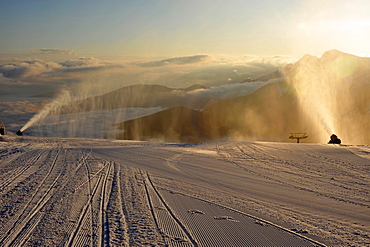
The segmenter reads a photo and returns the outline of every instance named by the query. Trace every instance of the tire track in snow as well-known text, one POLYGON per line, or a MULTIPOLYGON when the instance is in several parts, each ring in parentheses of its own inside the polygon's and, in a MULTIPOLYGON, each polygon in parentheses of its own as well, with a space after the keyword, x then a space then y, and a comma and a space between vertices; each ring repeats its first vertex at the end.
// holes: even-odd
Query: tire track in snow
POLYGON ((109 185, 109 178, 111 177, 112 169, 113 166, 113 173, 114 171, 114 165, 110 162, 107 169, 102 186, 101 193, 100 204, 100 208, 99 212, 100 216, 100 221, 101 233, 99 246, 110 246, 109 225, 107 211, 109 196, 111 189, 111 182, 109 185))
POLYGON ((126 225, 126 229, 122 235, 122 238, 117 240, 121 241, 122 245, 128 244, 124 246, 166 246, 164 240, 163 235, 159 230, 149 204, 148 198, 143 179, 139 169, 120 164, 120 175, 121 203, 122 210, 124 214, 124 218, 126 225))
POLYGON ((109 242, 104 244, 109 245, 115 246, 129 246, 128 239, 128 231, 127 220, 123 210, 122 191, 120 180, 121 178, 121 166, 114 162, 114 171, 112 181, 111 188, 109 196, 106 214, 107 214, 107 222, 109 222, 108 232, 109 236, 109 242))
POLYGON ((41 156, 42 152, 40 150, 37 155, 33 156, 31 159, 27 161, 26 165, 15 169, 5 175, 6 177, 4 182, 0 184, 0 191, 4 191, 5 188, 9 186, 16 180, 18 181, 21 175, 25 174, 28 169, 34 165, 34 163, 38 161, 41 156))
MULTIPOLYGON (((88 240, 84 239, 84 241, 80 240, 78 236, 83 224, 88 224, 86 223, 88 216, 87 218, 88 211, 89 209, 92 213, 92 201, 91 203, 92 196, 95 192, 100 182, 101 176, 100 176, 98 182, 97 180, 96 185, 92 191, 91 186, 91 180, 89 171, 88 166, 86 162, 86 159, 88 155, 87 155, 82 158, 82 163, 84 167, 86 173, 87 181, 85 182, 77 188, 76 187, 75 192, 85 184, 87 183, 88 185, 88 199, 87 201, 82 208, 77 224, 75 228, 72 232, 68 241, 65 246, 77 246, 83 244, 83 242, 89 241, 91 246, 92 242, 92 222, 90 222, 90 228, 89 226, 90 234, 89 232, 90 237, 88 240)), ((92 216, 90 212, 90 218, 92 221, 92 216)))
MULTIPOLYGON (((82 207, 77 223, 76 227, 72 231, 68 241, 65 246, 71 246, 75 245, 78 246, 90 242, 89 245, 93 244, 92 237, 92 198, 93 194, 95 194, 97 188, 100 182, 101 177, 100 175, 93 189, 92 188, 91 181, 92 177, 90 175, 89 167, 87 162, 87 158, 91 155, 91 150, 87 153, 82 152, 82 156, 81 161, 76 168, 76 172, 82 166, 85 171, 86 177, 86 181, 81 184, 75 188, 75 193, 81 188, 87 184, 87 190, 88 198, 86 203, 82 207), (89 225, 89 234, 90 238, 79 239, 78 235, 84 223, 89 225), (88 218, 88 210, 90 210, 90 215, 88 218), (89 218, 91 222, 87 222, 89 218)), ((93 176, 94 177, 101 173, 100 171, 93 176)))
MULTIPOLYGON (((269 177, 257 172, 250 169, 248 169, 244 166, 240 165, 230 153, 230 151, 226 150, 226 147, 224 153, 223 150, 222 152, 219 144, 216 145, 217 152, 222 158, 227 160, 230 164, 231 163, 244 171, 250 173, 250 174, 254 174, 260 177, 262 177, 270 180, 274 180, 269 177)), ((253 162, 256 160, 253 157, 247 154, 243 151, 242 151, 240 147, 236 144, 237 148, 241 150, 247 157, 246 161, 253 162)))
MULTIPOLYGON (((346 190, 357 190, 362 194, 364 190, 367 195, 368 190, 362 186, 356 186, 352 181, 362 181, 365 185, 366 181, 366 172, 358 171, 352 168, 353 163, 344 162, 344 161, 332 155, 326 154, 303 152, 298 149, 293 152, 298 153, 302 160, 313 163, 316 159, 320 161, 320 169, 305 163, 294 162, 289 160, 285 161, 280 157, 265 154, 265 150, 261 147, 273 149, 280 153, 285 152, 292 153, 292 150, 280 146, 276 147, 269 145, 263 144, 243 146, 242 149, 238 143, 235 144, 244 156, 249 158, 253 157, 244 150, 246 148, 250 149, 253 153, 263 154, 264 158, 259 158, 265 162, 258 162, 258 169, 265 169, 267 175, 270 171, 274 172, 273 168, 279 171, 269 176, 256 173, 261 177, 305 191, 336 200, 352 204, 369 208, 368 204, 369 200, 365 198, 360 198, 347 197, 346 190), (321 190, 321 186, 317 186, 319 189, 313 189, 311 184, 312 178, 319 184, 325 183, 336 187, 336 193, 321 190), (352 178, 347 185, 347 187, 342 185, 346 182, 344 180, 337 184, 334 173, 340 176, 340 172, 352 178), (327 169, 332 169, 331 178, 322 177, 320 170, 324 170, 327 169), (284 173, 289 175, 289 177, 285 177, 277 178, 278 173, 280 174, 284 173), (268 167, 263 166, 264 163, 268 163, 268 167), (342 192, 341 196, 337 196, 339 192, 342 192), (294 166, 294 170, 289 166, 294 166), (308 184, 304 181, 309 180, 308 184)), ((243 165, 241 165, 236 162, 232 161, 236 165, 246 171, 252 172, 243 165)), ((227 151, 231 157, 233 153, 227 151)), ((248 164, 248 166, 253 165, 253 162, 248 164)))
POLYGON ((40 184, 31 198, 19 214, 18 219, 14 222, 12 227, 6 232, 4 237, 0 241, 3 246, 19 246, 23 244, 27 239, 32 231, 37 225, 41 218, 43 213, 40 213, 41 208, 47 203, 53 194, 52 191, 58 180, 61 175, 61 171, 54 171, 58 174, 55 179, 51 175, 54 170, 59 170, 56 167, 56 163, 58 159, 61 149, 59 148, 47 173, 44 177, 40 184))
POLYGON ((29 146, 27 145, 21 147, 19 146, 15 147, 13 146, 7 147, 7 149, 0 150, 0 160, 4 160, 6 161, 8 159, 7 163, 9 163, 18 158, 24 151, 23 147, 29 146))
POLYGON ((161 231, 164 236, 165 242, 170 246, 185 246, 183 247, 192 246, 199 246, 197 242, 188 230, 176 216, 165 202, 157 190, 154 186, 148 174, 141 172, 143 178, 146 191, 150 207, 157 226, 161 231))
POLYGON ((89 190, 89 197, 82 209, 77 223, 75 228, 72 232, 68 241, 65 246, 83 246, 87 245, 92 246, 109 246, 109 231, 108 227, 109 225, 106 211, 108 203, 111 186, 111 179, 109 179, 112 175, 112 163, 107 162, 103 168, 98 171, 99 175, 94 186, 92 188, 92 180, 96 175, 90 177, 87 162, 85 165, 88 178, 89 190), (89 231, 89 234, 85 231, 89 231))
MULTIPOLYGON (((335 203, 344 202, 343 206, 350 207, 349 204, 356 205, 353 212, 349 210, 347 218, 347 212, 341 211, 334 207, 328 210, 329 214, 319 213, 310 215, 305 208, 295 209, 289 207, 289 214, 293 223, 298 219, 299 224, 303 225, 303 229, 309 228, 311 232, 317 232, 316 229, 327 229, 331 218, 342 214, 341 218, 337 218, 337 222, 342 222, 340 227, 336 227, 330 230, 323 230, 315 235, 324 234, 328 236, 336 235, 338 239, 348 235, 353 240, 353 235, 367 237, 366 224, 356 224, 356 230, 349 232, 344 229, 352 227, 347 219, 351 219, 357 210, 364 212, 369 208, 368 187, 366 187, 368 174, 366 160, 350 156, 348 152, 342 147, 336 147, 329 145, 322 145, 282 143, 260 143, 240 142, 235 144, 240 145, 242 156, 236 150, 230 147, 235 143, 229 143, 225 150, 229 151, 230 156, 242 166, 258 171, 269 176, 269 179, 288 186, 314 195, 323 200, 330 199, 335 203), (258 162, 248 162, 250 156, 254 157, 258 162), (344 232, 337 235, 337 229, 344 232), (356 176, 356 174, 361 174, 361 176, 356 176)), ((355 222, 365 218, 359 217, 361 219, 354 219, 355 222)), ((281 208, 283 212, 287 208, 281 208)), ((322 206, 325 210, 325 205, 322 206)))

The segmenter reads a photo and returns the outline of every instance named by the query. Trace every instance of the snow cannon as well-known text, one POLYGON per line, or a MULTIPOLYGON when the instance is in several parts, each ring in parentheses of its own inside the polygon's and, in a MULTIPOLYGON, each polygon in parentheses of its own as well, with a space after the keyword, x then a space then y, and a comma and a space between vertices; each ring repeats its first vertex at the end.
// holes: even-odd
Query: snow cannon
POLYGON ((330 139, 328 143, 329 144, 341 144, 341 140, 336 136, 338 135, 332 134, 330 137, 330 139))
POLYGON ((19 136, 22 136, 23 134, 24 133, 20 130, 19 130, 15 133, 19 136))

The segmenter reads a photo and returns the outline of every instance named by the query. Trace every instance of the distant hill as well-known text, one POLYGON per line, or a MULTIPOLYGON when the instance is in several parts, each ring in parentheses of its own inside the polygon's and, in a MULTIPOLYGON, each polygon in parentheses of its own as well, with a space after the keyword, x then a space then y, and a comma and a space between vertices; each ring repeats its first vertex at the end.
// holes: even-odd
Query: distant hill
POLYGON ((184 91, 188 92, 201 89, 206 89, 208 88, 204 86, 199 84, 195 84, 187 88, 183 89, 184 91))
POLYGON ((255 92, 249 95, 217 102, 203 110, 209 117, 209 121, 212 125, 214 129, 221 129, 226 136, 224 137, 259 139, 280 141, 285 139, 288 133, 301 130, 302 127, 299 108, 294 94, 287 91, 283 94, 280 88, 285 86, 283 81, 282 83, 274 83, 268 84, 255 92))
POLYGON ((202 140, 205 141, 211 139, 207 132, 207 128, 203 124, 205 120, 202 112, 184 107, 174 107, 151 115, 128 121, 117 125, 117 128, 125 131, 116 137, 119 139, 136 140, 141 140, 160 139, 168 141, 195 142, 202 140))
POLYGON ((271 83, 261 88, 255 92, 249 95, 231 99, 219 101, 207 107, 202 111, 197 111, 182 107, 176 107, 147 116, 124 122, 118 125, 118 128, 125 131, 116 138, 121 139, 126 139, 147 140, 153 138, 161 138, 167 140, 186 142, 197 142, 208 141, 223 138, 236 138, 240 137, 261 138, 272 140, 280 140, 286 137, 299 123, 297 104, 294 101, 294 95, 286 93, 282 96, 277 83, 271 83), (277 123, 272 125, 273 121, 277 123))
POLYGON ((281 71, 277 71, 273 72, 265 76, 260 77, 257 79, 251 79, 249 78, 241 82, 242 83, 248 82, 263 81, 267 81, 269 80, 278 78, 283 77, 283 73, 282 75, 281 71))
MULTIPOLYGON (((249 88, 245 87, 240 91, 231 87, 234 85, 244 85, 252 84, 258 81, 262 81, 262 85, 266 83, 268 77, 265 77, 260 80, 254 80, 250 82, 246 81, 241 83, 227 84, 213 88, 206 87, 198 83, 186 88, 171 88, 161 85, 143 84, 139 84, 123 87, 107 93, 77 101, 63 107, 62 113, 71 113, 98 110, 108 110, 131 107, 139 107, 143 108, 156 107, 168 108, 180 106, 198 110, 203 109, 208 105, 217 101, 225 97, 230 97, 233 95, 248 94, 250 89, 252 91, 259 87, 257 84, 253 87, 249 88)), ((269 76, 271 77, 278 78, 276 73, 269 76)))
POLYGON ((165 108, 177 106, 182 106, 196 109, 200 109, 206 105, 213 98, 207 97, 200 98, 186 93, 200 89, 207 89, 204 86, 197 84, 184 89, 175 89, 160 85, 138 84, 124 87, 105 94, 85 99, 65 107, 64 113, 69 113, 81 111, 89 111, 103 109, 109 110, 113 109, 129 107, 157 107, 159 106, 165 108))

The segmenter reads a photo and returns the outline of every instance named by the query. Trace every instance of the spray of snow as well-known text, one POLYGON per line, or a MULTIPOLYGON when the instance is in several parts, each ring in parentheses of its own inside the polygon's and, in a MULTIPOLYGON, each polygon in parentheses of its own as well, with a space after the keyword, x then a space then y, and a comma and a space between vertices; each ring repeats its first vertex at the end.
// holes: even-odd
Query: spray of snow
POLYGON ((70 91, 66 90, 62 90, 58 97, 53 101, 48 104, 38 113, 31 118, 20 130, 23 132, 31 126, 35 125, 36 124, 40 121, 47 117, 47 116, 52 115, 60 114, 60 111, 64 105, 66 105, 71 102, 71 95, 70 91))
MULTIPOLYGON (((356 105, 353 104, 353 95, 350 95, 350 87, 355 81, 359 82, 360 80, 355 78, 356 74, 362 75, 359 69, 358 58, 354 56, 342 53, 335 50, 326 52, 321 58, 308 55, 304 56, 300 61, 295 64, 289 66, 284 70, 288 82, 294 87, 297 95, 297 99, 305 112, 310 122, 310 128, 323 141, 328 139, 329 135, 335 133, 341 136, 346 136, 346 140, 357 138, 355 134, 350 132, 344 121, 343 117, 348 117, 346 113, 355 111, 356 105)), ((355 115, 349 121, 355 124, 355 115)))
POLYGON ((312 116, 320 127, 320 129, 324 132, 326 136, 331 133, 335 133, 335 128, 332 116, 333 108, 333 102, 335 97, 334 92, 333 81, 328 75, 327 71, 323 70, 320 64, 320 60, 318 58, 307 55, 304 59, 300 60, 292 69, 294 70, 293 77, 288 77, 295 87, 299 102, 304 110, 305 110, 308 116, 312 116))

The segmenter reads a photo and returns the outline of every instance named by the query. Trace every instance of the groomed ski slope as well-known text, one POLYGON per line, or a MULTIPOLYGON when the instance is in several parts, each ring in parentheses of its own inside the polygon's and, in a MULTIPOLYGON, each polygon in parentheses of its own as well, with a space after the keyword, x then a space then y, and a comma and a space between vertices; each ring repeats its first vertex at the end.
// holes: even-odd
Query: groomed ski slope
POLYGON ((3 246, 208 246, 370 246, 370 210, 369 183, 370 147, 366 146, 256 142, 224 142, 197 144, 178 144, 80 139, 39 138, 31 137, 9 137, 0 138, 0 241, 3 246))

